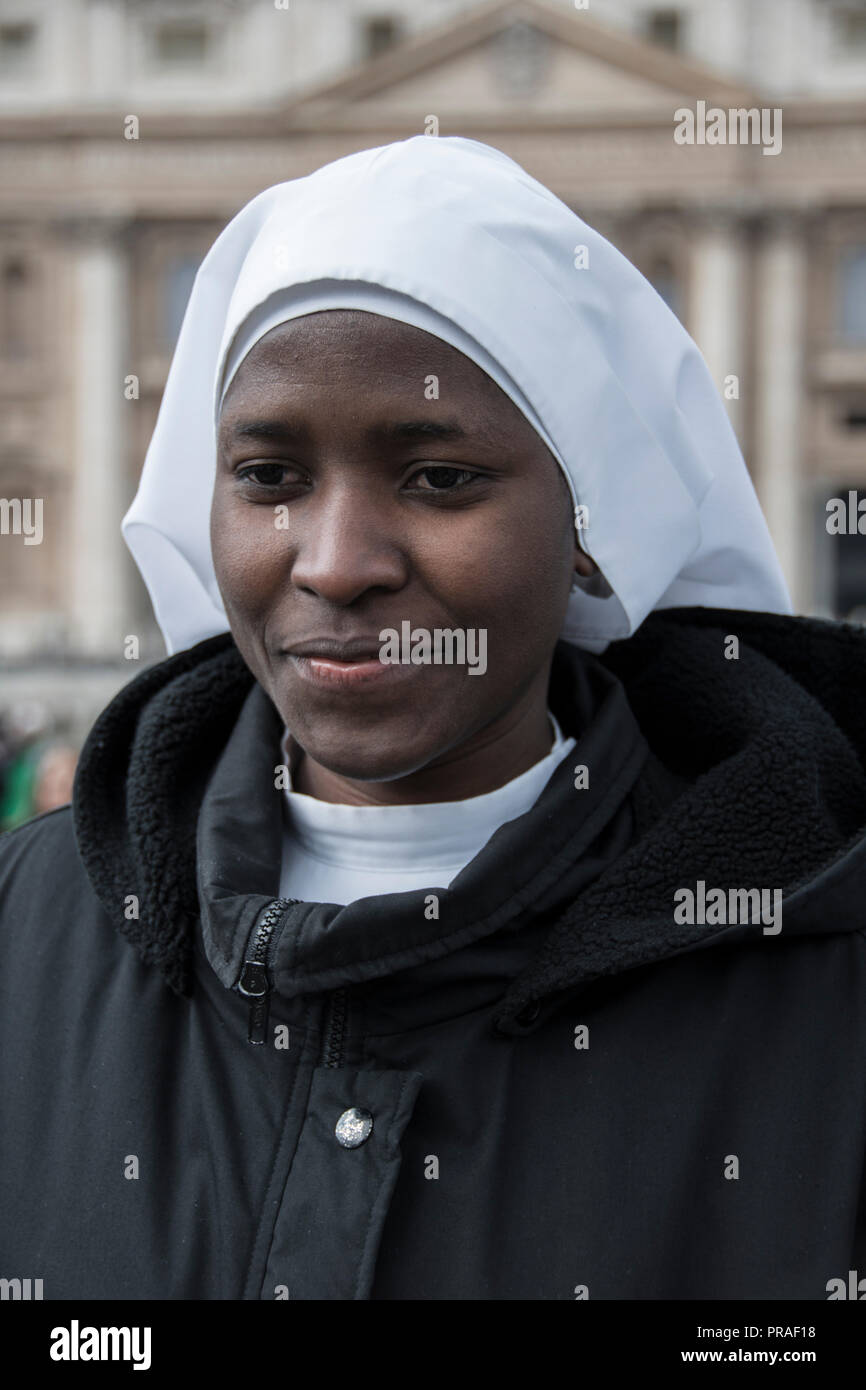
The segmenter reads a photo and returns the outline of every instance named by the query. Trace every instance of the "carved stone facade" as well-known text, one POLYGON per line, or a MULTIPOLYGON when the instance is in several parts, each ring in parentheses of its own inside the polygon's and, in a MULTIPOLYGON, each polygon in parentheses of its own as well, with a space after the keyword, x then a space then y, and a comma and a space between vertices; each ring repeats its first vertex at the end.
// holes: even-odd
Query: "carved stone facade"
MULTIPOLYGON (((118 523, 134 492, 195 266, 227 220, 263 187, 310 172, 333 158, 430 129, 484 140, 510 154, 615 243, 652 281, 697 339, 730 412, 799 610, 866 618, 866 539, 831 537, 824 524, 826 501, 845 487, 866 491, 866 99, 843 82, 844 95, 781 95, 604 22, 605 7, 505 1, 477 6, 445 4, 397 45, 339 76, 304 85, 300 52, 282 97, 215 100, 172 110, 110 98, 0 114, 0 355, 0 498, 43 497, 44 537, 38 546, 13 533, 0 536, 0 651, 12 667, 7 688, 20 695, 51 686, 38 673, 65 654, 103 676, 82 699, 82 722, 95 713, 109 688, 134 674, 121 656, 124 635, 139 634, 144 658, 163 654, 143 587, 119 537, 118 523), (760 143, 676 143, 674 112, 781 108, 782 149, 769 155, 760 143)), ((120 1, 94 0, 87 10, 107 54, 119 41, 120 1)), ((225 0, 220 23, 262 25, 261 10, 225 0)), ((310 10, 300 5, 297 31, 317 54, 323 39, 310 10)), ((334 23, 346 0, 321 0, 319 24, 334 23)), ((0 0, 0 63, 9 2, 0 0)))

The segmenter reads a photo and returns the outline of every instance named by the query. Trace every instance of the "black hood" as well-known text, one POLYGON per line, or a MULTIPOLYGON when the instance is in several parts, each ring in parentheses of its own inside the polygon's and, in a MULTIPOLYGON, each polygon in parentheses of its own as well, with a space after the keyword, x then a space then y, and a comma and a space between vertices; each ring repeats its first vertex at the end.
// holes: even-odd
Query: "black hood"
MULTIPOLYGON (((517 977, 502 1002, 500 1018, 511 1018, 527 1005, 604 976, 704 946, 762 937, 760 925, 694 926, 674 922, 672 893, 678 887, 774 887, 783 890, 783 936, 854 930, 849 910, 853 875, 866 890, 866 725, 861 702, 866 683, 866 628, 811 618, 693 607, 652 612, 635 635, 584 661, 601 663, 621 684, 654 757, 638 784, 640 836, 554 922, 539 953, 517 977), (653 791, 667 770, 682 789, 674 801, 653 791), (738 657, 725 656, 733 636, 739 640, 738 657)), ((190 992, 192 944, 200 913, 196 875, 196 834, 199 809, 208 780, 255 682, 229 634, 220 634, 147 669, 115 697, 94 725, 79 760, 72 801, 77 847, 97 896, 114 924, 177 993, 190 992), (133 893, 143 906, 139 918, 127 920, 123 905, 133 893)))

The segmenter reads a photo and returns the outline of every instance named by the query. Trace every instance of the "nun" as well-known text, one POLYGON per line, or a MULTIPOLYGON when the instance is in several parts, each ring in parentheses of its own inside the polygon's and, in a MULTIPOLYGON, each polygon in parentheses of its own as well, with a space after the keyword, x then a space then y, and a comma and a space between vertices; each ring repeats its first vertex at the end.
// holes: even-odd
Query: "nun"
POLYGON ((720 396, 693 341, 638 270, 505 153, 469 138, 416 136, 348 156, 255 196, 217 237, 195 280, 138 490, 122 531, 144 578, 169 655, 136 675, 98 717, 80 757, 72 800, 1 839, 0 1226, 5 1274, 38 1275, 51 1300, 823 1300, 849 1297, 866 1265, 866 720, 866 631, 794 613, 764 519, 720 396))

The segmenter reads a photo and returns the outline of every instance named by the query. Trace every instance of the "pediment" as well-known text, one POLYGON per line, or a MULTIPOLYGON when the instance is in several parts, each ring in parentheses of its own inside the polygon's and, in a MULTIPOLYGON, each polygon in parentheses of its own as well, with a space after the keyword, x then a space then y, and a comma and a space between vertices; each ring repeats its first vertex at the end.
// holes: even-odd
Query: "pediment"
POLYGON ((302 95, 285 114, 301 123, 343 118, 363 126, 380 121, 404 121, 421 130, 428 115, 437 115, 445 134, 461 119, 541 121, 596 118, 628 121, 630 117, 668 114, 679 105, 693 105, 697 98, 724 105, 749 103, 750 91, 704 66, 593 19, 589 11, 556 9, 540 0, 498 0, 490 5, 400 45, 343 77, 302 95))

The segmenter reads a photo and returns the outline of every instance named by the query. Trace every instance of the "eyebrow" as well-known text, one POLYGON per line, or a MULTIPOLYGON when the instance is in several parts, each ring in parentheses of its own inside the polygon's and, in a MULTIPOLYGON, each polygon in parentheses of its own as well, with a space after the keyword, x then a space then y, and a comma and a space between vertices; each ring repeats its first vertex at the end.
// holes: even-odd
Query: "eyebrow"
MULTIPOLYGON (((469 434, 455 421, 406 420, 376 425, 365 431, 365 437, 374 442, 379 440, 396 443, 430 439, 439 439, 448 441, 469 439, 469 434)), ((275 442, 290 442, 301 437, 306 432, 280 420, 255 419, 239 421, 231 431, 231 438, 244 438, 263 439, 275 442)), ((488 432, 485 428, 478 432, 486 439, 488 432)))

